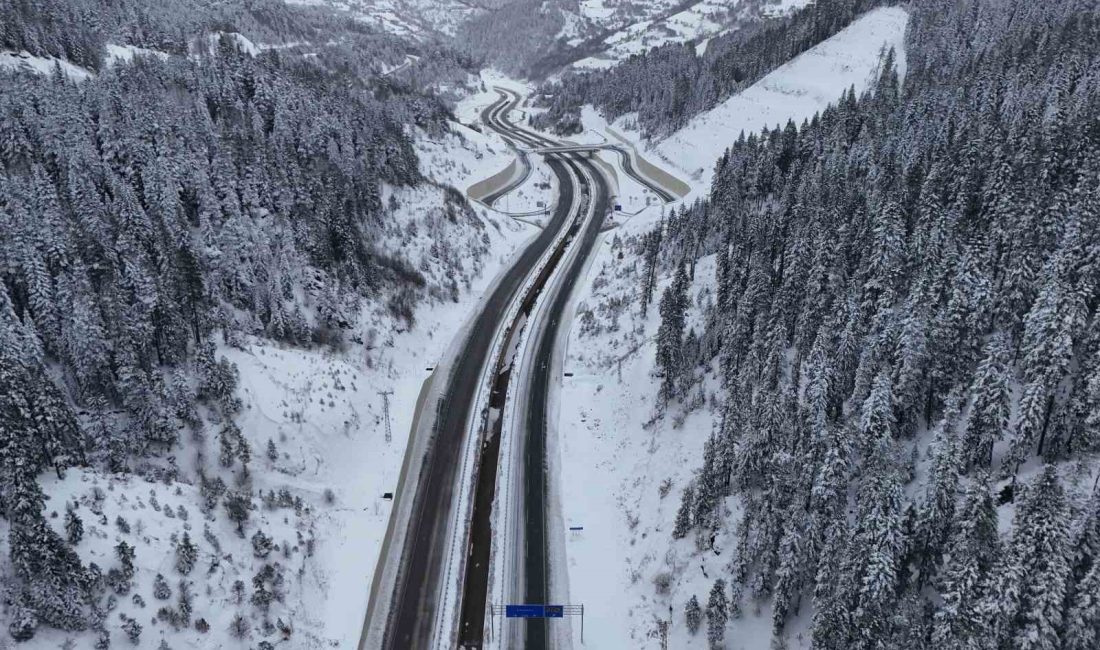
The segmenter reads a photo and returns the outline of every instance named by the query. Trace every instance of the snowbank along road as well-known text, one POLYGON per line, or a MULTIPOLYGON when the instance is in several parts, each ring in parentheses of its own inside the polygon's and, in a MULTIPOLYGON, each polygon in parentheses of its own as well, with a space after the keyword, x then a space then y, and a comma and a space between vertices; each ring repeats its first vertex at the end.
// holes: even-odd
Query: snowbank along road
MULTIPOLYGON (((404 648, 451 647, 453 631, 434 632, 441 597, 445 589, 443 565, 451 539, 448 523, 458 490, 465 488, 456 484, 464 442, 478 414, 473 412, 478 390, 503 321, 531 273, 547 252, 555 262, 571 239, 558 236, 576 217, 572 183, 566 181, 561 184, 563 196, 548 226, 528 246, 496 286, 478 314, 455 360, 443 394, 436 406, 437 417, 416 484, 412 511, 400 556, 384 560, 400 562, 389 608, 374 608, 375 615, 386 616, 382 646, 386 648, 404 648)), ((513 106, 518 98, 502 95, 501 100, 486 110, 482 118, 486 124, 497 125, 508 135, 519 138, 528 137, 496 117, 503 105, 513 106)), ((483 551, 487 558, 489 534, 487 520, 485 524, 472 526, 471 558, 483 551)), ((480 618, 484 619, 485 571, 479 578, 475 569, 465 582, 475 593, 480 580, 480 618)), ((553 271, 554 263, 549 263, 532 286, 536 290, 553 271)), ((564 176, 564 162, 554 160, 551 167, 560 178, 564 176)), ((492 481, 494 468, 477 472, 492 481)), ((477 618, 477 605, 471 605, 469 617, 477 618)), ((529 290, 524 300, 533 303, 536 297, 529 290)), ((464 595, 462 603, 472 603, 476 601, 464 595)), ((481 641, 474 639, 474 647, 479 647, 481 641)), ((481 624, 475 626, 480 636, 481 624)))

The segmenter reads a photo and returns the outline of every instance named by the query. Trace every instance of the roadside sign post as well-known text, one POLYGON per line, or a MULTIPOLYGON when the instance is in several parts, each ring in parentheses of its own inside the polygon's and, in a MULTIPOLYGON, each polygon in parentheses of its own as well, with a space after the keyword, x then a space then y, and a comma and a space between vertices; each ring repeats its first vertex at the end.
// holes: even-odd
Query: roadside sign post
POLYGON ((533 604, 511 604, 506 606, 494 605, 490 606, 491 627, 495 629, 495 615, 501 613, 507 618, 534 619, 546 619, 563 618, 567 616, 580 616, 580 631, 581 643, 584 644, 584 605, 555 605, 533 604))

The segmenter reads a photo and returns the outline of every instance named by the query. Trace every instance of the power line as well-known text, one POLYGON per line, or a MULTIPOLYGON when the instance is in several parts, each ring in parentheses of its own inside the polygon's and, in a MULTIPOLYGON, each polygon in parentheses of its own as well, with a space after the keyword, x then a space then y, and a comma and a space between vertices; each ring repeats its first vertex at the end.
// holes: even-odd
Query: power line
POLYGON ((385 440, 388 444, 392 439, 392 432, 390 420, 390 405, 389 396, 393 394, 392 390, 388 391, 378 391, 378 394, 383 397, 383 402, 385 425, 385 440))

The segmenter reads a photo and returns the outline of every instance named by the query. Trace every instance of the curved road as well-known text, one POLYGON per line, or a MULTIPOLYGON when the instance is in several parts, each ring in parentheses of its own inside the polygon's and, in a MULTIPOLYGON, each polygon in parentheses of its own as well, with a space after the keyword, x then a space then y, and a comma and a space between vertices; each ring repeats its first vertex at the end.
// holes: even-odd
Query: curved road
MULTIPOLYGON (((548 165, 559 181, 559 200, 548 225, 527 247, 486 299, 459 351, 438 406, 437 417, 419 475, 383 635, 382 648, 397 650, 429 648, 433 641, 433 626, 438 616, 445 563, 452 537, 447 533, 455 502, 456 482, 469 429, 481 432, 480 424, 471 427, 479 386, 494 362, 490 407, 501 409, 512 371, 529 373, 528 402, 519 408, 526 410, 523 469, 524 600, 529 603, 545 603, 550 596, 548 586, 546 438, 548 397, 553 373, 552 355, 569 297, 598 238, 608 207, 609 191, 601 173, 582 155, 556 154, 548 157, 548 165), (531 368, 504 368, 502 360, 490 359, 498 332, 509 338, 533 307, 575 241, 578 248, 569 260, 540 315, 545 326, 530 340, 536 355, 531 368), (549 261, 521 297, 520 291, 545 254, 549 261), (523 300, 515 321, 502 323, 516 299, 523 300), (581 214, 574 214, 574 197, 580 197, 581 214), (585 208, 593 209, 592 218, 585 222, 585 208), (567 236, 557 240, 564 228, 567 236)), ((458 622, 459 643, 461 648, 482 648, 492 539, 492 507, 495 489, 501 421, 486 419, 489 426, 481 442, 469 534, 469 552, 465 562, 458 622)), ((508 122, 507 116, 520 98, 509 90, 482 113, 482 122, 510 141, 534 147, 559 144, 508 122)), ((546 621, 531 619, 526 627, 525 649, 542 650, 549 644, 546 621)), ((448 647, 453 629, 434 641, 438 647, 448 647)), ((672 196, 638 177, 667 202, 672 196)), ((622 151, 626 172, 634 176, 628 155, 622 151)))
MULTIPOLYGON (((562 194, 558 208, 571 202, 575 191, 592 201, 592 217, 585 225, 581 216, 571 225, 566 245, 555 251, 554 266, 561 259, 567 247, 579 238, 576 250, 551 294, 549 306, 539 314, 545 324, 530 341, 537 351, 529 368, 508 367, 499 374, 493 393, 498 400, 496 407, 501 409, 512 373, 530 373, 527 403, 518 407, 520 412, 526 412, 522 434, 524 455, 521 476, 523 484, 523 603, 547 603, 550 599, 546 494, 548 485, 546 450, 549 387, 552 380, 554 347, 570 295, 596 242, 608 211, 608 189, 602 174, 583 156, 554 155, 547 161, 558 179, 562 194)), ((495 490, 499 448, 500 422, 495 422, 488 447, 483 451, 471 528, 471 548, 464 578, 459 640, 461 648, 482 648, 483 641, 492 537, 491 509, 495 490)), ((518 127, 507 121, 507 111, 495 111, 486 124, 511 138, 535 147, 558 144, 518 127)), ((541 650, 549 646, 547 620, 531 619, 526 621, 523 647, 529 650, 541 650)), ((529 315, 535 304, 532 296, 520 312, 529 315)), ((536 279, 540 290, 549 277, 536 279)), ((510 106, 519 100, 513 94, 510 106)), ((505 554, 519 549, 501 549, 505 554)))
POLYGON ((513 138, 508 137, 510 133, 496 127, 502 115, 506 115, 518 104, 518 96, 507 99, 502 96, 500 100, 482 112, 482 123, 491 128, 496 129, 517 154, 517 159, 524 170, 522 176, 495 191, 485 196, 482 200, 485 204, 491 206, 500 198, 516 189, 526 182, 532 173, 533 167, 528 159, 528 154, 516 147, 513 138))
MULTIPOLYGON (((438 605, 440 570, 448 546, 447 522, 452 510, 456 476, 469 420, 484 368, 488 362, 497 328, 526 278, 552 243, 569 216, 571 201, 563 196, 547 227, 527 247, 513 266, 501 279, 478 315, 458 355, 439 406, 436 424, 420 473, 384 635, 383 647, 398 650, 427 648, 431 642, 432 626, 438 605)), ((563 187, 563 194, 572 189, 563 187)))
POLYGON ((634 169, 632 160, 628 151, 624 148, 617 145, 610 145, 608 148, 620 154, 622 161, 622 167, 625 173, 639 183, 648 188, 660 197, 664 202, 668 203, 672 202, 678 198, 654 182, 639 173, 634 169))

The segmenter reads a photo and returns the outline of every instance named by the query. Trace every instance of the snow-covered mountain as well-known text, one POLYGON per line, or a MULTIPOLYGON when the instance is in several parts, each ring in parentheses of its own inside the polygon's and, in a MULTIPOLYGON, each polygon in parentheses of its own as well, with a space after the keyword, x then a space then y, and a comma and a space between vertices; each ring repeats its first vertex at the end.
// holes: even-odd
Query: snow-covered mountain
POLYGON ((459 0, 289 0, 292 4, 327 7, 346 13, 367 24, 394 34, 416 38, 427 38, 437 34, 453 36, 462 22, 482 12, 493 8, 489 2, 482 3, 459 0))

